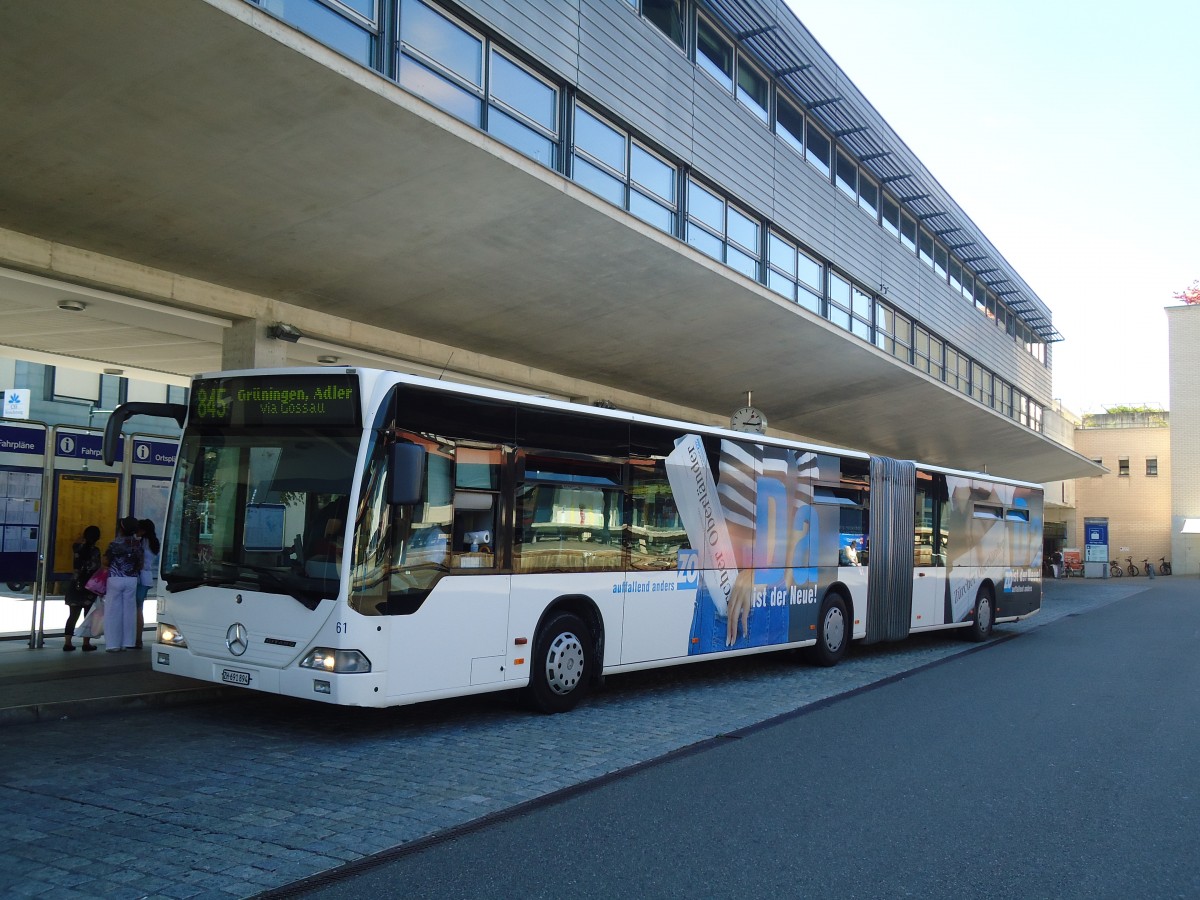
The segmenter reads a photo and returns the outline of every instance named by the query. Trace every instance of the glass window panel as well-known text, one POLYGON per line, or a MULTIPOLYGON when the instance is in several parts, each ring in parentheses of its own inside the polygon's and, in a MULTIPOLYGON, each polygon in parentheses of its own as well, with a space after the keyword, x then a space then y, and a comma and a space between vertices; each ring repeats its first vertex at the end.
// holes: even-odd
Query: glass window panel
POLYGON ((828 308, 828 319, 835 324, 844 329, 850 330, 851 318, 849 313, 831 304, 828 308))
POLYGON ((696 58, 699 65, 728 89, 733 90, 733 52, 732 47, 713 26, 703 19, 697 19, 697 51, 696 58))
POLYGON ((357 12, 363 17, 372 21, 376 21, 376 0, 338 0, 341 4, 357 12))
POLYGON ((915 347, 916 351, 920 356, 929 357, 929 333, 922 328, 917 326, 915 336, 915 347))
MULTIPOLYGON (((263 7, 326 45, 366 66, 371 65, 371 33, 340 14, 313 0, 264 0, 263 7)), ((352 8, 362 5, 361 1, 347 0, 347 5, 352 8)), ((371 0, 367 1, 366 6, 371 6, 371 0)))
POLYGON ((799 153, 804 154, 804 118, 802 113, 780 96, 777 96, 776 133, 795 149, 799 153))
POLYGON ((682 0, 642 0, 642 13, 644 17, 658 28, 665 34, 680 48, 684 48, 684 35, 682 9, 682 0))
POLYGON ((554 167, 555 159, 555 144, 540 133, 494 107, 489 116, 488 131, 497 138, 517 150, 549 167, 554 167))
POLYGON ((482 85, 482 41, 445 17, 418 0, 403 0, 401 9, 400 32, 402 41, 418 50, 445 68, 477 86, 482 85))
POLYGON ((831 143, 828 137, 809 121, 806 128, 805 139, 806 159, 820 170, 827 178, 830 174, 831 154, 831 143))
POLYGON ((820 296, 807 290, 802 285, 797 292, 797 302, 805 308, 819 315, 821 314, 821 300, 820 296))
POLYGON ((403 56, 400 64, 399 81, 402 86, 449 113, 476 126, 480 125, 482 102, 477 95, 463 88, 456 82, 434 72, 415 60, 407 56, 403 56))
POLYGON ((829 276, 829 295, 831 300, 847 310, 850 308, 851 290, 850 284, 844 279, 838 275, 831 272, 829 276))
POLYGON ((675 234, 675 212, 635 190, 631 190, 629 211, 649 224, 669 234, 675 234))
POLYGON ((757 255, 759 251, 759 224, 731 206, 727 211, 727 237, 741 246, 757 255))
POLYGON ((631 172, 634 181, 673 205, 676 200, 676 169, 641 147, 634 142, 631 149, 631 172))
POLYGON ((724 244, 721 240, 694 223, 689 223, 687 230, 687 242, 696 249, 718 260, 722 260, 724 244))
POLYGON ((795 300, 796 296, 796 286, 794 282, 786 276, 773 269, 769 269, 767 275, 767 283, 769 288, 783 296, 791 300, 795 300))
POLYGON ((893 333, 897 340, 907 346, 910 346, 912 341, 912 324, 907 318, 897 313, 895 317, 895 324, 893 333))
POLYGON ((574 162, 574 180, 582 186, 602 197, 615 205, 624 208, 626 187, 625 182, 617 178, 607 171, 600 168, 580 157, 576 156, 574 162))
POLYGON ((857 197, 857 168, 853 160, 839 149, 837 153, 837 161, 835 182, 842 191, 852 198, 857 197))
POLYGON ((962 273, 961 266, 955 259, 951 258, 949 266, 949 281, 952 288, 957 292, 961 292, 961 283, 962 273))
POLYGON ((773 233, 768 233, 768 257, 771 264, 794 279, 796 274, 796 261, 797 253, 796 248, 773 233))
POLYGON ((557 134, 558 92, 554 89, 501 54, 493 50, 491 54, 491 67, 489 89, 492 96, 551 132, 557 134))
POLYGON ((731 245, 727 249, 726 264, 752 279, 758 280, 758 263, 757 259, 744 253, 731 245))
POLYGON ((875 322, 877 330, 886 334, 894 334, 894 328, 895 314, 893 310, 882 303, 877 303, 875 311, 875 322))
POLYGON ((693 181, 689 181, 688 190, 688 212, 691 217, 703 222, 720 234, 724 234, 724 200, 699 185, 693 181))
POLYGON ((906 214, 902 214, 901 218, 900 235, 901 241, 903 245, 912 251, 916 251, 917 231, 917 226, 915 220, 906 214))
POLYGON ((964 266, 961 276, 961 290, 964 297, 971 299, 973 295, 973 280, 971 275, 964 266))
POLYGON ((867 177, 867 176, 860 174, 859 185, 859 206, 873 215, 877 215, 879 192, 878 185, 867 177))
POLYGON ((933 238, 927 231, 921 229, 919 235, 919 241, 918 248, 921 261, 932 267, 933 265, 933 238))
POLYGON ((769 89, 767 80, 743 60, 739 59, 737 78, 738 84, 737 98, 765 122, 769 121, 769 89))
POLYGON ((881 206, 882 224, 885 229, 895 236, 899 236, 900 223, 900 214, 899 205, 885 193, 882 196, 881 206))
POLYGON ((935 242, 934 249, 934 268, 936 273, 943 278, 947 276, 948 260, 948 254, 946 249, 939 243, 935 242))
POLYGON ((822 267, 820 263, 800 252, 797 259, 797 274, 798 280, 819 294, 822 292, 822 267))
POLYGON ((855 335, 869 342, 872 340, 871 329, 869 323, 855 317, 852 322, 851 329, 855 335))
POLYGON ((867 294, 854 287, 852 294, 852 310, 855 315, 863 318, 869 321, 871 313, 871 297, 867 294))
POLYGON ((582 150, 624 176, 626 169, 625 153, 626 139, 624 134, 616 130, 581 107, 576 107, 574 140, 576 148, 582 150))

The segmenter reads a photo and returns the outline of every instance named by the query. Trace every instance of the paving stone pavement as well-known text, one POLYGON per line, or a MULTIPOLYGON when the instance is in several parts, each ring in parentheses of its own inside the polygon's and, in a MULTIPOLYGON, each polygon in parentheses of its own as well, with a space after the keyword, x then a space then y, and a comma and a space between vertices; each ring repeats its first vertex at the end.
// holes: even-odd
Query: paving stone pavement
MULTIPOLYGON (((239 701, 7 727, 0 756, 0 895, 7 897, 204 898, 219 900, 248 897, 695 744, 968 651, 974 647, 941 632, 894 644, 855 648, 839 666, 826 670, 797 665, 792 654, 770 654, 614 677, 590 701, 568 715, 537 716, 498 694, 387 710, 344 709, 248 693, 239 701)), ((1048 583, 1042 611, 1027 621, 998 627, 997 636, 1016 635, 1144 591, 1146 582, 1079 582, 1048 583)))

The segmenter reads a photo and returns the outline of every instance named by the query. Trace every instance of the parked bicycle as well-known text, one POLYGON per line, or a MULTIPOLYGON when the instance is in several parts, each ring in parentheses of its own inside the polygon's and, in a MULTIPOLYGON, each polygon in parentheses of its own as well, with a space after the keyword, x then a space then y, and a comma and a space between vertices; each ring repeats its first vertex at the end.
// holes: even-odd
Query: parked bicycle
POLYGON ((1126 557, 1126 561, 1127 565, 1125 569, 1126 574, 1132 577, 1135 577, 1141 574, 1140 570, 1133 562, 1131 557, 1126 557))
POLYGON ((1110 560, 1110 577, 1121 577, 1125 574, 1123 568, 1117 560, 1110 560))
POLYGON ((1168 576, 1172 574, 1171 563, 1164 558, 1160 558, 1158 574, 1168 576))
POLYGON ((1144 557, 1143 562, 1143 568, 1148 577, 1153 577, 1156 573, 1154 564, 1144 557))

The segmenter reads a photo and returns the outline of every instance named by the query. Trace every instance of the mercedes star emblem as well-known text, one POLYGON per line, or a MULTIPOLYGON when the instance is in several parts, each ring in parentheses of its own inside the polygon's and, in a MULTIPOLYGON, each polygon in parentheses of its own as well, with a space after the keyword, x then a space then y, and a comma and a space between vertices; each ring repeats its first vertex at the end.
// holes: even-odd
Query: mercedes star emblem
POLYGON ((243 655, 248 648, 248 636, 247 631, 244 625, 240 623, 234 623, 227 631, 225 644, 232 654, 239 657, 243 655))

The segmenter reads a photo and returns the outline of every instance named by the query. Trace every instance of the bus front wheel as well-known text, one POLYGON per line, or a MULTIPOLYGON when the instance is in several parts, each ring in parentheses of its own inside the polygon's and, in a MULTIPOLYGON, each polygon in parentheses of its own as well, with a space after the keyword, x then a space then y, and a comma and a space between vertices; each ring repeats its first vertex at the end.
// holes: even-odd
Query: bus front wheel
POLYGON ((850 639, 850 620, 845 599, 837 593, 829 593, 823 600, 817 624, 818 631, 817 644, 810 649, 809 658, 816 666, 829 667, 836 665, 845 654, 850 639))
POLYGON ((563 612, 553 616, 541 627, 535 640, 531 678, 528 694, 534 708, 544 713, 561 713, 574 708, 588 693, 594 663, 592 635, 584 621, 572 613, 563 612))
POLYGON ((984 642, 991 636, 994 620, 994 605, 990 589, 985 586, 979 589, 976 599, 972 618, 970 624, 962 630, 963 637, 967 640, 974 642, 984 642))

